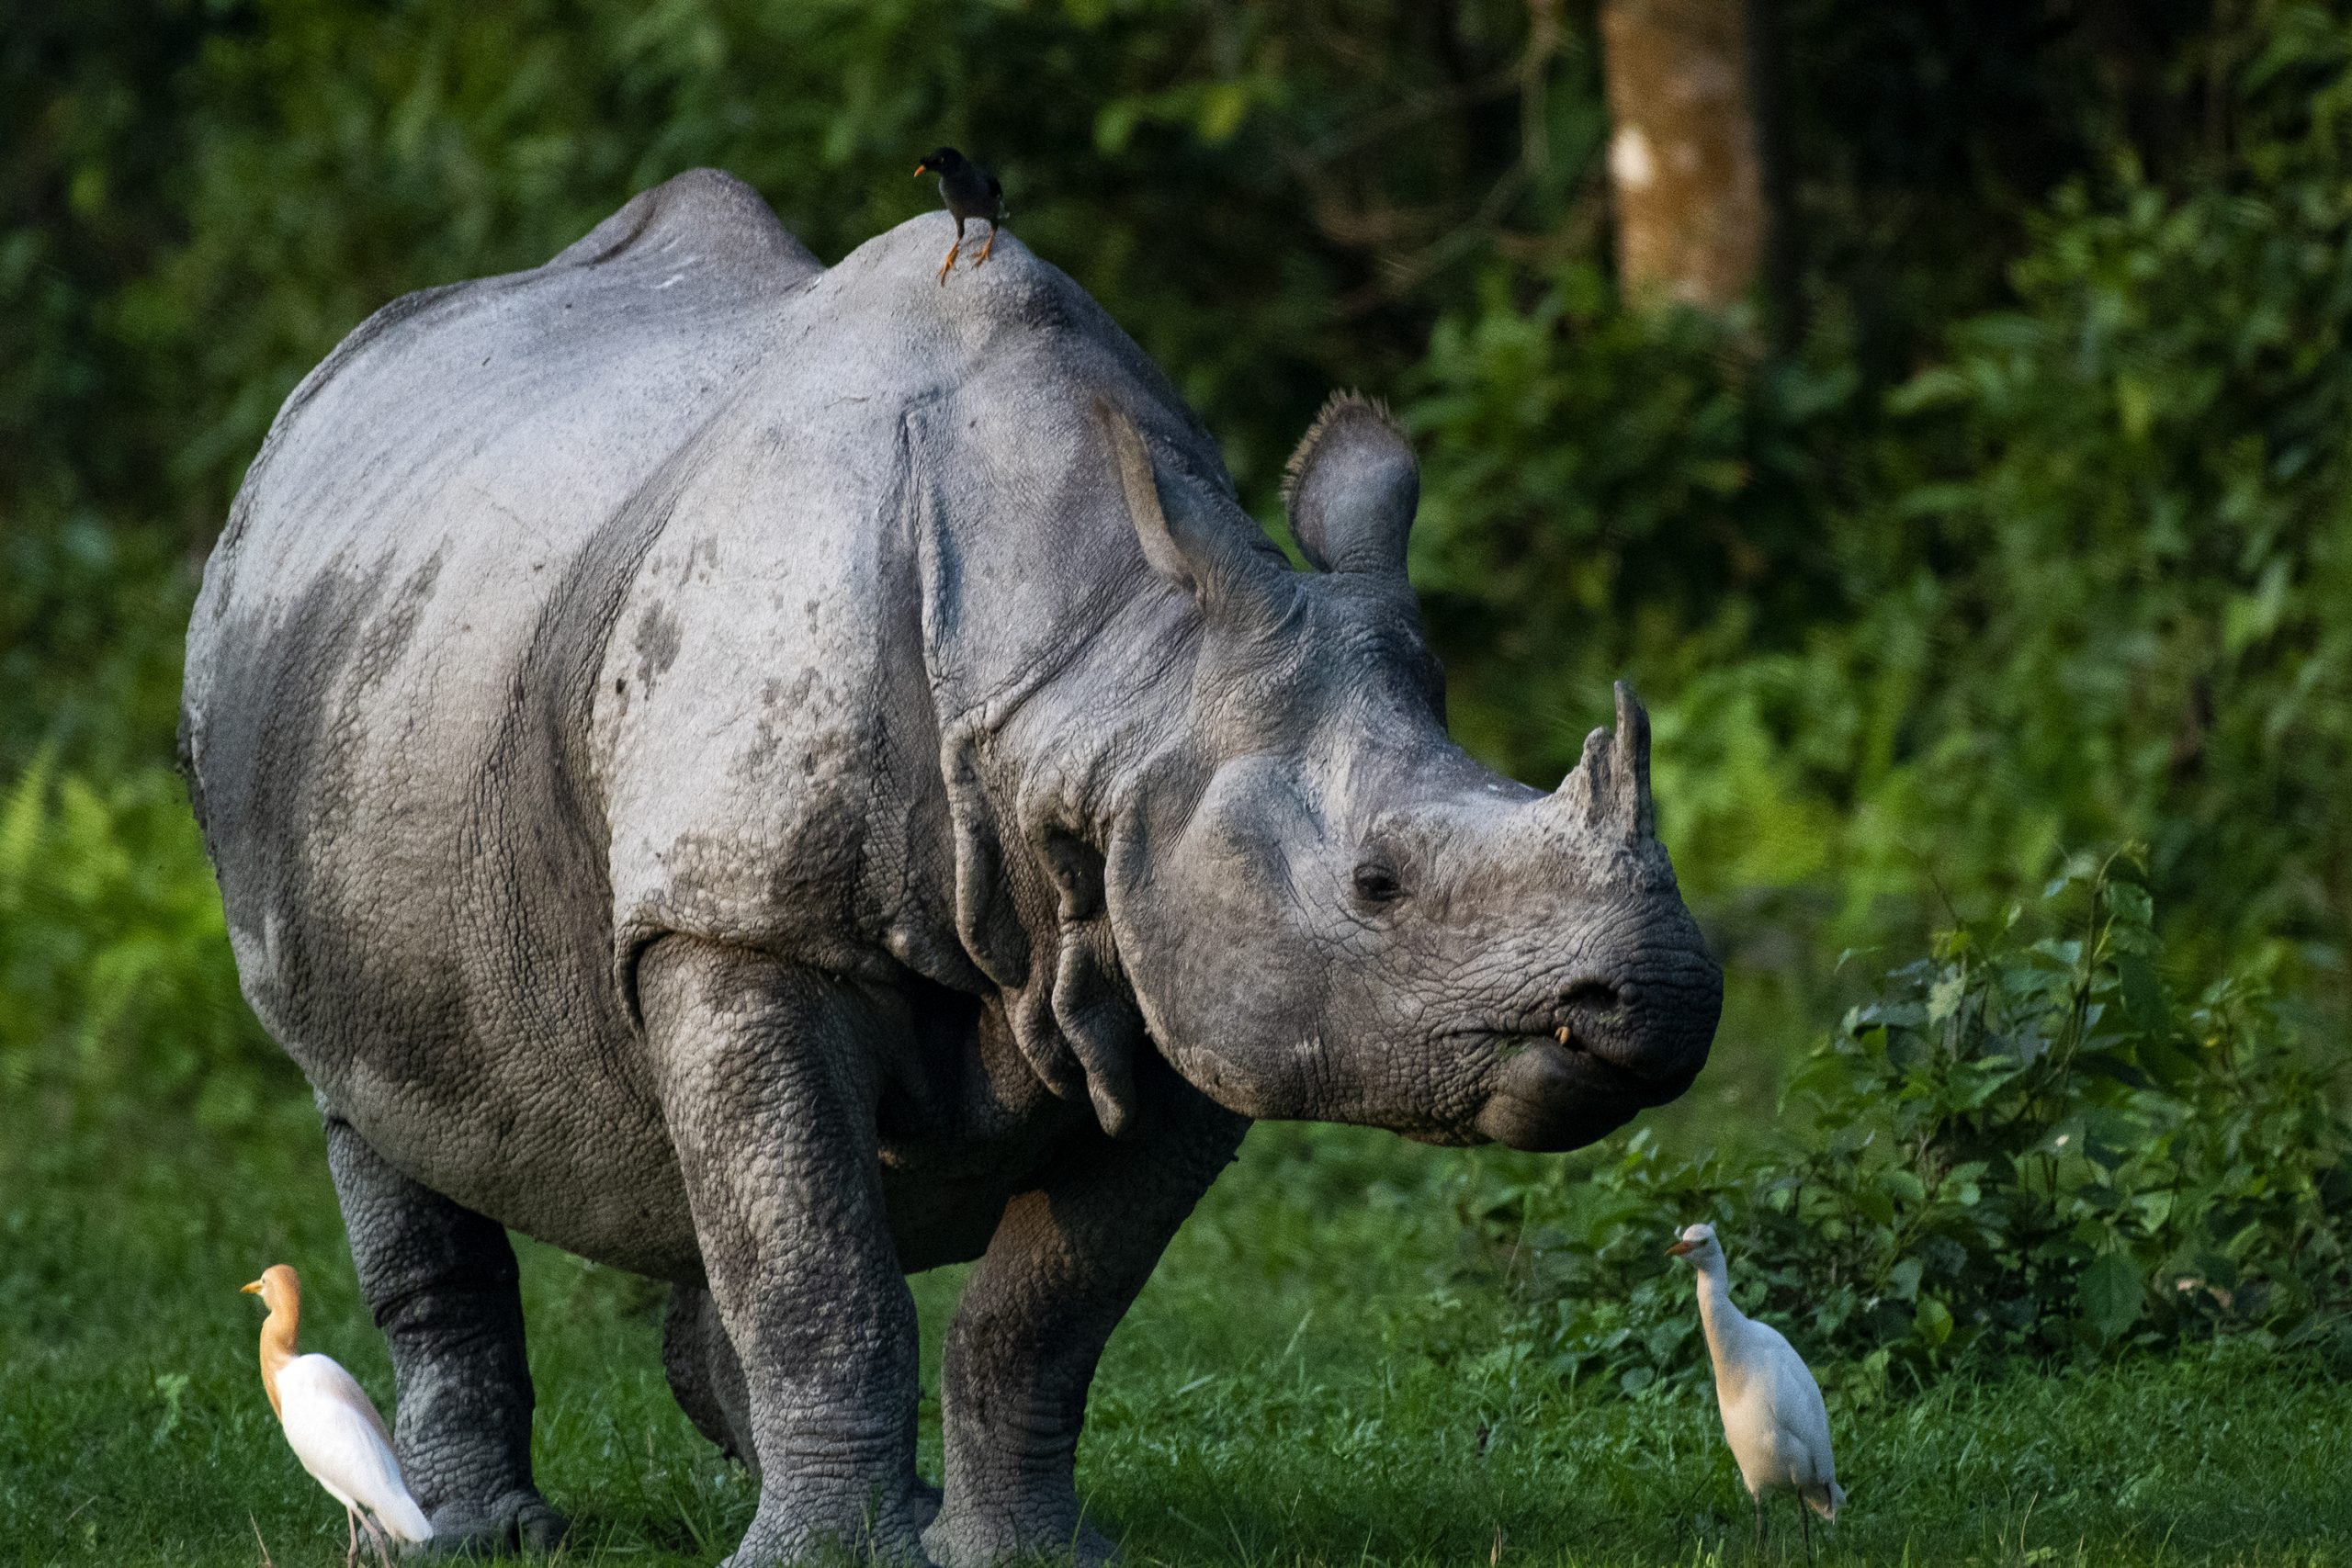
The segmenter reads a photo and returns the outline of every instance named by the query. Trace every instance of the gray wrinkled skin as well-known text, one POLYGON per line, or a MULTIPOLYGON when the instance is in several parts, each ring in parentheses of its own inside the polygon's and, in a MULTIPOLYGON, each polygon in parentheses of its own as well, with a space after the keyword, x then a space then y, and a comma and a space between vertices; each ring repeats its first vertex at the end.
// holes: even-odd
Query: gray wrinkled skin
POLYGON ((1295 459, 1290 512, 1311 571, 1294 572, 1235 503, 1211 439, 1137 349, 1072 282, 1007 235, 989 266, 933 281, 952 220, 920 217, 823 270, 741 183, 700 171, 644 194, 543 268, 407 296, 360 326, 292 395, 254 466, 209 570, 189 637, 184 752, 252 1006, 316 1086, 359 1276, 393 1349, 401 1453, 436 1528, 461 1543, 545 1543, 562 1527, 531 1485, 523 1327, 504 1226, 674 1285, 663 1359, 684 1408, 762 1478, 758 1511, 735 1563, 786 1562, 834 1546, 963 1567, 1033 1551, 1107 1555, 1072 1489, 1072 1459, 1097 1356, 1169 1239, 1257 1117, 1367 1122, 1430 1142, 1574 1147, 1688 1086, 1715 1029, 1721 986, 1650 829, 1645 721, 1631 700, 1552 796, 1491 774, 1452 745, 1402 560, 1419 485, 1410 449, 1370 404, 1337 401, 1295 459), (944 1498, 914 1476, 918 1357, 906 1271, 978 1258, 947 1340, 944 1498))

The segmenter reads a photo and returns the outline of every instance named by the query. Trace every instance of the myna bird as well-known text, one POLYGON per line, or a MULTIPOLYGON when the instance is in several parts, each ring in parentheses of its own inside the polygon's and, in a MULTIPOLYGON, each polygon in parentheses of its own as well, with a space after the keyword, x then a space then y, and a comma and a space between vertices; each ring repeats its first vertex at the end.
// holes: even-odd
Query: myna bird
POLYGON ((390 1432, 371 1401, 345 1369, 327 1356, 297 1351, 301 1288, 295 1269, 280 1263, 242 1289, 261 1297, 269 1313, 260 1334, 260 1366, 265 1391, 300 1462, 346 1511, 349 1538, 345 1567, 356 1557, 358 1530, 364 1527, 380 1562, 388 1560, 384 1533, 409 1543, 430 1540, 435 1531, 405 1484, 390 1432))
POLYGON ((928 173, 939 175, 939 188, 946 208, 956 220, 956 240, 946 255, 937 277, 943 287, 960 252, 966 221, 978 219, 989 222, 991 233, 972 265, 983 265, 991 254, 1002 212, 1002 189, 998 180, 985 169, 967 160, 958 150, 944 145, 925 156, 913 170, 917 177, 928 173))

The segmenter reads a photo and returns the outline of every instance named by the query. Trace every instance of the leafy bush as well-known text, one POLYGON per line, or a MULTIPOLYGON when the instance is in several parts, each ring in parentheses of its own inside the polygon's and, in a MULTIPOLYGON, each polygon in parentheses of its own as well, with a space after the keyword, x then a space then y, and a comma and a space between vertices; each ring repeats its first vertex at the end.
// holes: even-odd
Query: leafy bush
POLYGON ((55 770, 44 757, 0 795, 0 1092, 58 1097, 74 1112, 107 1115, 176 1102, 214 1124, 249 1122, 271 1101, 300 1103, 292 1067, 261 1032, 239 994, 218 892, 177 778, 161 768, 136 773, 107 787, 55 770))
POLYGON ((1471 1208, 1476 1235, 1533 1309, 1533 1334, 1564 1376, 1613 1375, 1628 1392, 1704 1367, 1689 1275, 1663 1255, 1674 1226, 1704 1218, 1721 1225, 1738 1303, 1782 1326, 1821 1371, 1862 1387, 2010 1358, 2094 1358, 2215 1335, 2249 1334, 2352 1351, 2352 1128, 2344 1118, 2344 1070, 2309 1059, 2249 975, 2222 979, 2184 1001, 2166 985, 2146 893, 2122 860, 2074 864, 2031 913, 2018 908, 1990 930, 1952 929, 1924 959, 1897 968, 1804 1062, 1783 1099, 1797 1113, 1758 1153, 1668 1158, 1645 1132, 1611 1155, 1566 1163, 1542 1179, 1487 1190, 1471 1208))
POLYGON ((1975 917, 2045 881, 2069 844, 2141 840, 2172 942, 2204 967, 2262 953, 2285 984, 2345 1009, 2352 989, 2352 816, 2340 807, 2352 738, 2352 19, 2311 5, 2256 10, 2215 65, 2212 155, 2161 179, 2126 149, 2030 208, 2007 305, 1962 316, 1898 386, 1873 385, 1851 316, 1826 309, 1800 353, 1777 361, 1743 349, 1737 323, 1625 314, 1586 268, 1490 280, 1477 302, 1445 313, 1405 407, 1430 461, 1416 575, 1430 592, 1462 733, 1528 779, 1557 779, 1619 673, 1633 672, 1657 713, 1658 794, 1687 886, 1720 906, 1777 889, 1829 910, 1794 946, 1829 951, 1879 939, 1893 915, 1926 917, 1939 883, 1975 917))

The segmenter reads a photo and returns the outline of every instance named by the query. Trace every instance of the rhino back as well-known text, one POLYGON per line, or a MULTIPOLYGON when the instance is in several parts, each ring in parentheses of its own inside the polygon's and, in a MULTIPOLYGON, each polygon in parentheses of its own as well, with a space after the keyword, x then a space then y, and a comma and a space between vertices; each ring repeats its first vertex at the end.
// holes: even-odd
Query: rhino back
POLYGON ((298 388, 275 423, 211 560, 189 636, 183 746, 249 1000, 331 1102, 416 1177, 463 1201, 506 1207, 525 1170, 540 1191, 575 1173, 594 1212, 514 1219, 552 1235, 675 1232, 684 1207, 631 1062, 615 1051, 594 802, 568 764, 582 701, 619 597, 662 521, 693 440, 774 340, 781 305, 820 270, 746 186, 704 171, 646 192, 545 267, 404 297, 363 324, 298 388), (503 1046, 523 1034, 543 1048, 529 1060, 503 1046), (568 1078, 578 1093, 558 1100, 545 1085, 568 1078))

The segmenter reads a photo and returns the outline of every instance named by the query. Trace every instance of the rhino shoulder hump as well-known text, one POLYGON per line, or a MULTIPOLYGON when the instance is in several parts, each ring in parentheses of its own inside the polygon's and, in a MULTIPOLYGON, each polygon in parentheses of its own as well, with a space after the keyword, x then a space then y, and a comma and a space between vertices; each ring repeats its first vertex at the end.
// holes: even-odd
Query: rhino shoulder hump
POLYGON ((774 286, 801 282, 823 270, 820 263, 781 222, 753 187, 730 173, 696 167, 639 194, 547 264, 543 271, 640 263, 659 265, 676 253, 690 253, 774 286))

